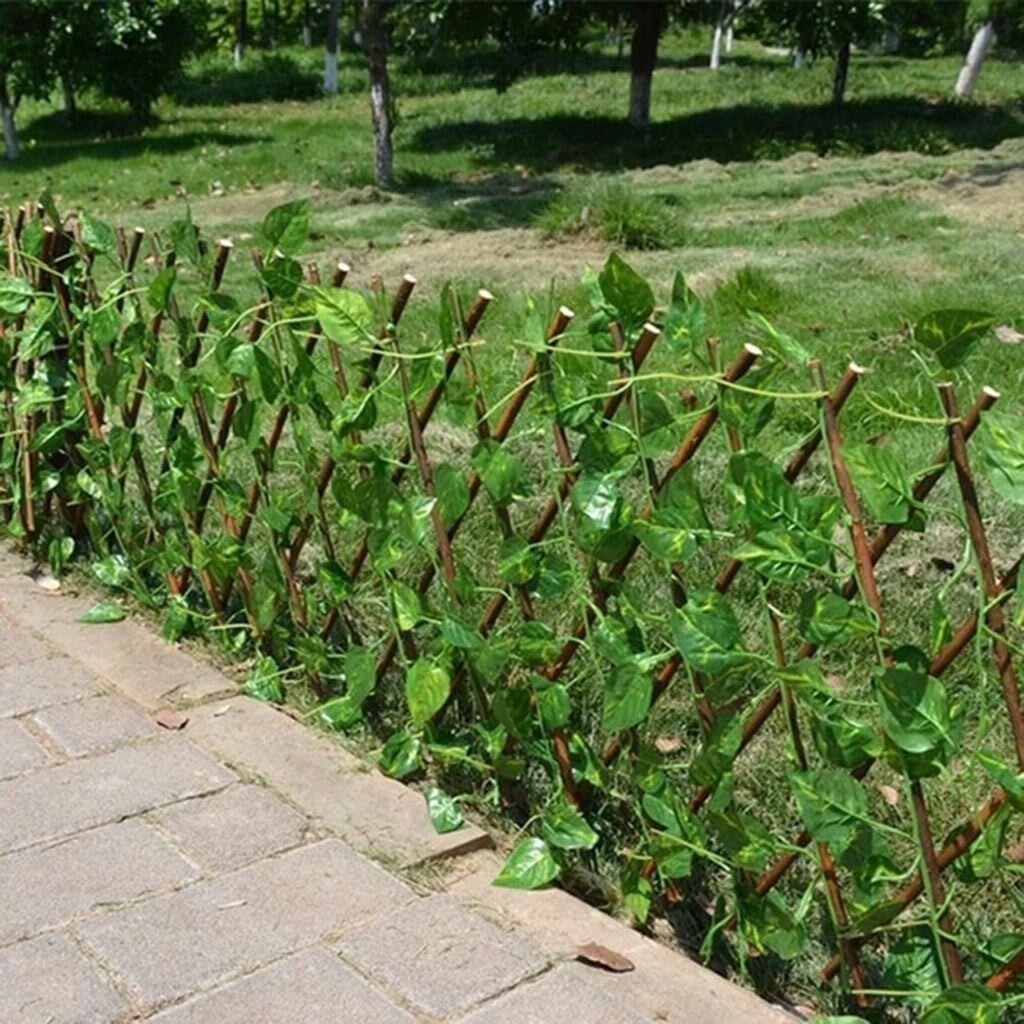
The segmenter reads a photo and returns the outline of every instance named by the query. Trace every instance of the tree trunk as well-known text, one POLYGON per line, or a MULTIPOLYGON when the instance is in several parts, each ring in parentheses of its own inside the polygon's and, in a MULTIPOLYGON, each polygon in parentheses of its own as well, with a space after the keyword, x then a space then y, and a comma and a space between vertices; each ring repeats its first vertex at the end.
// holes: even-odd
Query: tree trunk
POLYGON ((63 101, 63 112, 68 120, 72 120, 77 112, 76 98, 73 85, 70 79, 65 75, 61 75, 61 81, 63 101))
POLYGON ((279 43, 280 25, 280 0, 273 0, 272 7, 271 44, 271 49, 276 51, 279 43))
POLYGON ((310 13, 309 0, 303 0, 303 9, 301 37, 303 46, 309 49, 312 45, 312 29, 310 13))
POLYGON ((338 53, 339 31, 340 0, 330 0, 328 8, 323 91, 328 95, 336 95, 338 91, 338 53))
POLYGON ((374 155, 375 179, 378 187, 387 188, 391 186, 393 177, 391 97, 387 63, 388 40, 383 18, 384 13, 382 0, 363 0, 364 25, 370 86, 371 113, 374 133, 374 155))
POLYGON ((1 73, 0 78, 0 118, 2 125, 6 157, 10 160, 16 160, 20 153, 19 140, 14 116, 15 112, 13 102, 9 94, 6 79, 6 73, 1 73))
POLYGON ((991 20, 981 25, 977 30, 974 36, 964 64, 958 76, 954 91, 955 95, 960 98, 969 98, 973 95, 974 89, 981 71, 984 59, 992 44, 994 36, 994 24, 991 20))
POLYGON ((724 35, 731 5, 730 0, 722 0, 714 30, 709 66, 711 70, 718 70, 721 65, 721 58, 724 35))
POLYGON ((726 29, 725 40, 725 53, 732 53, 734 48, 734 30, 735 16, 729 22, 726 29))
POLYGON ((793 50, 793 67, 796 69, 803 69, 806 65, 806 56, 805 52, 802 48, 798 47, 793 50))
POLYGON ((660 0, 634 0, 632 11, 634 26, 630 52, 631 74, 628 121, 633 127, 645 128, 649 126, 653 72, 655 68, 660 35, 665 21, 666 4, 660 0))
POLYGON ((245 55, 248 31, 248 19, 247 0, 237 0, 235 43, 233 53, 235 68, 240 67, 245 55))
POLYGON ((839 106, 843 103, 846 91, 851 51, 851 42, 847 39, 840 44, 836 54, 836 60, 833 87, 833 103, 839 106))

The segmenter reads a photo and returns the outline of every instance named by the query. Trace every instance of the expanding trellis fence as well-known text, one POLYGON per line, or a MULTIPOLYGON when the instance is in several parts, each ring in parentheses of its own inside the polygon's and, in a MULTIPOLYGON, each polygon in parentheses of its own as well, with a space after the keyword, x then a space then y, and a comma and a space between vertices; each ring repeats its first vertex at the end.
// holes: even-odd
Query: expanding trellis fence
MULTIPOLYGON (((490 798, 525 827, 498 883, 530 888, 595 869, 616 871, 623 900, 637 918, 685 909, 692 941, 715 963, 745 966, 764 984, 779 986, 788 962, 831 948, 820 974, 860 1007, 921 1004, 929 1021, 987 1020, 1021 1012, 1024 733, 1016 668, 1014 503, 1024 500, 1024 426, 984 387, 964 406, 953 384, 938 384, 936 409, 892 414, 911 426, 902 449, 840 420, 873 384, 855 364, 832 386, 800 344, 756 316, 762 346, 747 343, 720 365, 722 342, 703 337, 701 303, 678 277, 661 316, 649 286, 616 256, 586 281, 592 310, 584 327, 569 309, 529 305, 514 339, 499 347, 487 334, 492 295, 446 287, 435 301, 421 300, 414 278, 360 292, 339 263, 327 283, 294 259, 307 240, 308 210, 295 203, 270 212, 248 274, 227 240, 208 246, 189 220, 173 225, 166 238, 113 230, 85 216, 62 222, 49 200, 5 215, 0 293, 0 376, 5 422, 0 448, 0 507, 6 528, 59 571, 79 557, 104 584, 161 610, 170 635, 204 631, 254 658, 249 693, 307 704, 327 727, 383 729, 382 768, 399 778, 424 774, 445 785, 426 794, 436 828, 457 829, 464 801, 490 798), (968 543, 942 576, 885 572, 884 557, 910 530, 944 562, 961 541, 968 543), (936 451, 929 463, 917 455, 928 434, 936 451)), ((914 343, 947 368, 961 363, 987 325, 950 310, 921 322, 914 343)), ((93 609, 96 622, 124 614, 113 600, 93 609)))

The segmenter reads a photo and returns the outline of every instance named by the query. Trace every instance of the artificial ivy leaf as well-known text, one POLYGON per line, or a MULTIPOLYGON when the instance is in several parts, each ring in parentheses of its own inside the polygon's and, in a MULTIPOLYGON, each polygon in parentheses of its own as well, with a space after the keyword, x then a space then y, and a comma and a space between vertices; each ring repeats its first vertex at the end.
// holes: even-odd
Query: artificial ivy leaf
POLYGON ((114 588, 121 588, 130 576, 130 568, 124 555, 118 553, 106 556, 93 563, 92 570, 95 577, 104 585, 114 588))
POLYGON ((654 888, 652 882, 644 873, 644 862, 639 858, 635 858, 628 861, 620 877, 620 886, 623 896, 623 901, 638 922, 643 923, 648 919, 654 896, 654 888))
POLYGON ((309 231, 309 201, 305 198, 276 206, 267 213, 261 228, 261 237, 267 249, 271 252, 277 250, 286 256, 293 256, 299 252, 307 239, 309 231))
POLYGON ((82 241, 87 248, 97 253, 104 254, 114 252, 116 248, 116 238, 113 229, 107 224, 83 212, 80 216, 82 231, 82 241))
POLYGON ((272 703, 283 703, 285 696, 281 681, 280 671, 275 661, 270 656, 257 656, 256 662, 243 688, 243 693, 256 699, 272 703))
POLYGON ((836 640, 859 636, 871 635, 874 631, 873 624, 861 605, 847 601, 837 594, 826 592, 815 593, 808 590, 801 596, 798 617, 799 630, 801 637, 819 646, 826 645, 836 640))
POLYGON ((995 782, 1004 790, 1011 805, 1019 811, 1024 811, 1024 772, 1015 773, 1008 764, 994 754, 982 752, 978 754, 978 758, 982 765, 995 782))
POLYGON ((451 681, 447 670, 427 659, 421 657, 407 670, 405 687, 407 701, 412 721, 418 725, 425 724, 443 707, 450 693, 451 681))
POLYGON ((864 444, 855 444, 844 447, 846 462, 856 487, 870 514, 878 522, 888 524, 905 524, 910 518, 913 506, 912 488, 902 463, 890 449, 864 444))
POLYGON ((537 709, 543 726, 548 732, 558 728, 562 728, 568 724, 571 712, 571 702, 565 686, 559 683, 553 683, 539 676, 534 676, 534 683, 537 709))
POLYGON ((943 309, 926 314, 913 327, 914 340, 934 353, 943 367, 947 369, 955 367, 963 363, 973 346, 990 331, 997 321, 991 314, 972 310, 956 309, 943 309))
POLYGON ((104 624, 122 621, 126 616, 124 608, 119 604, 112 602, 99 602, 90 608, 78 618, 78 622, 89 624, 104 624))
POLYGON ((726 598, 711 587, 693 590, 686 603, 674 612, 671 621, 672 631, 677 647, 689 666, 695 670, 714 674, 727 671, 747 662, 750 655, 742 648, 742 637, 738 621, 726 598))
POLYGON ((650 317, 654 307, 654 296, 650 285, 616 253, 612 252, 598 277, 598 282, 604 302, 614 311, 614 315, 626 331, 633 330, 650 317))
POLYGON ((998 494, 1007 500, 1019 504, 1024 504, 1024 417, 1007 413, 988 411, 982 414, 982 430, 981 435, 983 460, 991 482, 998 494))
POLYGON ((592 849, 600 837, 591 827, 581 813, 563 798, 551 801, 545 810, 542 823, 542 836, 552 846, 565 850, 592 849))
POLYGON ((456 801, 450 795, 435 787, 433 787, 426 792, 425 797, 429 816, 436 833, 445 834, 461 829, 464 824, 464 818, 456 801))
POLYGON ((688 286, 682 273, 677 271, 673 280, 671 299, 665 318, 662 335, 670 350, 674 352, 693 352, 693 346, 702 340, 705 333, 706 319, 702 304, 699 298, 688 286))
POLYGON ((521 841, 506 861, 501 871, 492 884, 501 887, 530 890, 540 888, 550 883, 559 874, 559 867, 547 843, 542 838, 532 837, 521 841))
POLYGON ((824 843, 845 843, 853 832, 868 818, 868 797, 861 784, 846 772, 841 770, 818 770, 792 773, 790 777, 802 818, 814 839, 824 843))
POLYGON ((499 553, 499 577, 508 583, 520 585, 528 583, 535 576, 539 563, 539 555, 525 540, 515 537, 509 537, 502 541, 499 553))
POLYGON ((650 708, 652 698, 653 686, 651 675, 634 662, 627 662, 616 667, 606 681, 603 703, 602 728, 610 732, 618 732, 631 728, 644 720, 650 708))
POLYGON ((394 605, 396 622, 402 632, 410 630, 423 621, 425 614, 420 596, 414 589, 399 581, 393 581, 391 585, 391 594, 394 605))
POLYGON ((899 929, 893 942, 889 946, 883 967, 882 976, 885 987, 893 990, 918 993, 924 996, 941 991, 942 983, 940 967, 940 957, 930 930, 923 926, 899 929))
POLYGON ((802 921, 790 911, 777 891, 773 890, 762 896, 754 896, 742 901, 741 923, 744 936, 758 949, 773 953, 783 960, 791 960, 800 955, 807 943, 807 931, 802 921))
POLYGON ((348 694, 325 702, 317 709, 321 723, 328 728, 342 731, 351 728, 361 720, 362 714, 360 705, 351 699, 348 694))
POLYGON ((452 617, 446 617, 441 624, 440 631, 445 640, 454 647, 461 649, 470 650, 480 647, 482 643, 480 636, 472 629, 452 617))
POLYGON ((491 500, 499 507, 507 506, 513 499, 526 492, 526 476, 522 463, 496 441, 488 439, 481 442, 474 448, 470 458, 471 464, 479 475, 491 500))
POLYGON ((318 290, 315 307, 317 318, 321 325, 324 333, 329 339, 343 345, 352 345, 372 339, 372 329, 373 319, 370 307, 364 296, 349 289, 335 288, 323 288, 318 290))
POLYGON ((346 696, 360 706, 368 698, 375 688, 377 683, 376 664, 372 651, 360 646, 353 646, 346 652, 344 660, 344 671, 347 688, 346 696))
POLYGON ((770 323, 762 314, 752 310, 747 313, 749 319, 761 332, 768 347, 787 361, 803 367, 808 365, 811 357, 809 351, 799 342, 770 323))
POLYGON ((434 478, 438 508, 444 525, 448 528, 464 514, 469 505, 470 497, 469 489, 463 474, 459 469, 447 462, 437 466, 434 473, 434 478))
POLYGON ((922 672, 903 667, 886 669, 875 681, 875 691, 881 710, 882 724, 887 736, 899 749, 911 754, 924 754, 940 748, 949 756, 956 747, 945 688, 939 680, 922 672))
POLYGON ((301 285, 303 277, 302 268, 298 261, 286 256, 274 255, 265 263, 260 272, 260 277, 268 291, 275 299, 286 300, 293 298, 301 285))
POLYGON ((940 995, 926 1007, 921 1018, 921 1024, 998 1024, 1006 1020, 1001 1009, 1002 1001, 998 993, 982 984, 969 982, 953 986, 940 995))
POLYGON ((385 743, 378 762, 382 771, 390 777, 401 779, 410 775, 419 769, 422 763, 422 742, 419 737, 404 729, 392 734, 385 743))

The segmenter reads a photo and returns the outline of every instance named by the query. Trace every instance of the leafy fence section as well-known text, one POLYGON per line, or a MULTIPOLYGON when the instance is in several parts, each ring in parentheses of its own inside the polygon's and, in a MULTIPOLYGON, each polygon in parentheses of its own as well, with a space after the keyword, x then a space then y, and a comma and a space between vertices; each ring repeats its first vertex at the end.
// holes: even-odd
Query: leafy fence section
MULTIPOLYGON (((586 280, 589 314, 531 304, 507 345, 486 340, 491 294, 422 296, 413 277, 355 290, 342 263, 325 279, 295 258, 307 244, 308 210, 299 202, 270 211, 251 261, 182 220, 163 235, 119 231, 86 216, 62 220, 48 198, 4 215, 0 288, 0 513, 5 527, 59 572, 76 559, 106 585, 160 611, 169 636, 203 632, 253 661, 248 693, 304 705, 328 729, 373 729, 385 736, 380 765, 393 776, 430 779, 427 801, 436 828, 456 829, 473 800, 500 807, 523 831, 496 883, 526 888, 614 875, 619 896, 639 922, 666 913, 702 957, 776 992, 839 979, 814 997, 820 1005, 872 1014, 915 1005, 928 1021, 999 1020, 1022 1013, 1024 733, 1017 674, 1020 622, 1013 619, 1020 562, 1014 505, 1024 501, 1024 422, 997 409, 998 391, 937 384, 920 411, 889 410, 855 363, 832 385, 800 343, 752 314, 760 344, 731 345, 703 337, 701 303, 678 275, 666 306, 617 255, 586 280), (910 533, 949 569, 940 582, 885 570, 885 555, 910 533), (848 411, 860 400, 861 419, 898 421, 908 439, 902 448, 866 433, 848 411)), ((957 374, 988 325, 969 313, 944 310, 918 325, 913 341, 922 366, 957 374)), ((115 598, 93 609, 94 622, 125 614, 115 598)))

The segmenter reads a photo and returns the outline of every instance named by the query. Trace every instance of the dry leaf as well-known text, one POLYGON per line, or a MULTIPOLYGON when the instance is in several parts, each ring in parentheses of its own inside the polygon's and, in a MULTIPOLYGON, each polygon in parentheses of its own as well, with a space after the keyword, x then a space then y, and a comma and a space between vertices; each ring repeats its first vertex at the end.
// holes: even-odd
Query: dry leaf
POLYGON ((1009 325, 1000 325, 995 327, 994 332, 998 340, 1002 343, 1016 345, 1024 341, 1024 333, 1019 332, 1013 327, 1009 325))
POLYGON ((220 717, 227 713, 231 710, 231 705, 225 705, 213 711, 213 717, 220 717))
POLYGON ((878 791, 887 804, 894 807, 898 805, 900 801, 900 793, 892 786, 883 784, 878 786, 878 791))
POLYGON ((920 565, 916 563, 912 563, 903 568, 904 574, 909 578, 913 579, 920 573, 920 565))
POLYGON ((657 751, 664 755, 671 754, 681 749, 683 745, 681 737, 673 735, 667 735, 665 736, 658 736, 654 741, 654 745, 657 751))
POLYGON ((635 964, 623 955, 596 943, 591 942, 579 947, 576 952, 577 959, 591 966, 596 966, 615 973, 625 973, 635 970, 635 964))
POLYGON ((32 577, 37 586, 47 592, 53 593, 61 591, 61 585, 60 581, 48 573, 44 572, 38 572, 32 577))
POLYGON ((189 720, 188 716, 178 711, 169 708, 165 708, 157 711, 154 716, 156 723, 163 728, 168 730, 177 731, 183 729, 187 724, 189 720))
POLYGON ((243 906, 247 904, 247 900, 243 899, 238 900, 219 905, 217 909, 222 910, 232 909, 243 906))

